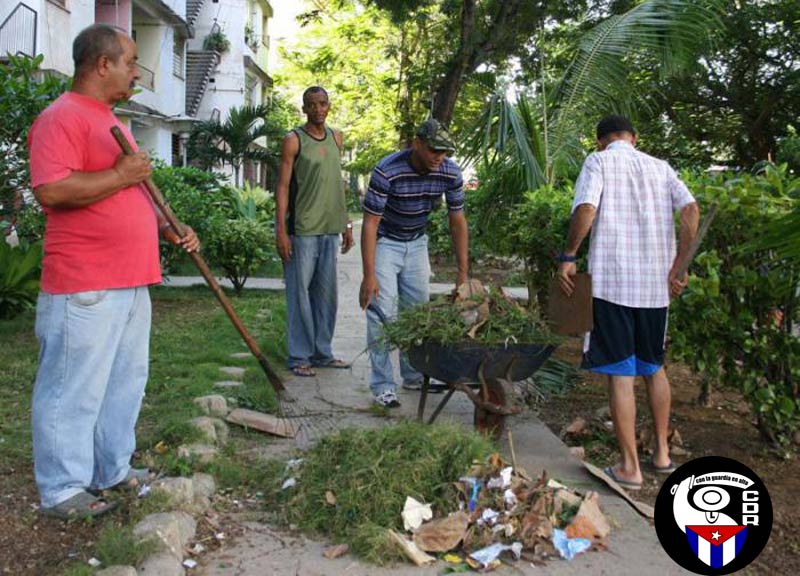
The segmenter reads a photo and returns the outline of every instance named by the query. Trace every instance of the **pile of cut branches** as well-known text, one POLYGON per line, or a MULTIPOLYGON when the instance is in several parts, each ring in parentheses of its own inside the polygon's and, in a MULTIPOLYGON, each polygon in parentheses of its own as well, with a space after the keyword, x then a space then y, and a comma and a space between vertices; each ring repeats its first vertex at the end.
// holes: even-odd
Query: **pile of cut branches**
POLYGON ((407 309, 401 312, 396 319, 384 326, 384 338, 393 346, 405 351, 427 341, 445 345, 468 341, 481 342, 489 345, 513 342, 550 344, 559 342, 537 314, 521 306, 503 293, 502 289, 490 286, 488 290, 475 280, 471 280, 469 284, 462 285, 456 294, 443 296, 407 309))

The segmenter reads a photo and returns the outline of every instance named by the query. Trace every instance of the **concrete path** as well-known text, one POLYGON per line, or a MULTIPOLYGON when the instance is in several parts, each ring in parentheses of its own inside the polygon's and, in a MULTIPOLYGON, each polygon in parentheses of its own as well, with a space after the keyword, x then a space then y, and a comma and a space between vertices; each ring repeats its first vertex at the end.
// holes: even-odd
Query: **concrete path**
MULTIPOLYGON (((538 475, 545 469, 551 477, 579 490, 597 490, 601 495, 601 505, 612 525, 608 551, 584 554, 569 562, 555 558, 542 569, 521 561, 515 565, 518 570, 503 568, 496 573, 573 575, 604 574, 640 576, 646 574, 682 574, 686 573, 668 557, 659 544, 653 527, 620 498, 588 474, 577 460, 571 457, 565 445, 534 415, 526 413, 507 420, 513 436, 518 463, 532 475, 538 475)), ((265 456, 288 457, 326 431, 345 426, 385 426, 388 419, 374 416, 368 411, 371 399, 367 385, 368 359, 364 353, 366 325, 364 315, 356 302, 362 274, 358 246, 339 260, 339 310, 334 348, 337 356, 353 364, 350 370, 318 369, 316 378, 290 378, 286 387, 299 399, 290 409, 310 416, 304 420, 307 425, 295 441, 270 439, 259 451, 265 456)), ((313 541, 269 525, 247 522, 245 535, 235 542, 207 557, 196 573, 209 576, 226 575, 248 576, 377 575, 433 575, 442 572, 443 563, 426 568, 403 565, 392 568, 380 568, 366 564, 349 556, 333 560, 323 559, 322 552, 329 543, 313 541)), ((462 393, 456 393, 438 419, 472 424, 473 405, 462 393)), ((392 419, 411 418, 416 414, 418 392, 399 391, 402 408, 392 412, 392 419)), ((247 288, 283 289, 283 281, 250 279, 247 288)), ((202 279, 171 278, 166 284, 176 286, 202 282, 202 279)), ((430 396, 426 413, 430 414, 441 395, 430 396)), ((451 289, 450 285, 435 285, 436 291, 445 292, 451 289)), ((514 296, 525 296, 518 289, 514 296)))

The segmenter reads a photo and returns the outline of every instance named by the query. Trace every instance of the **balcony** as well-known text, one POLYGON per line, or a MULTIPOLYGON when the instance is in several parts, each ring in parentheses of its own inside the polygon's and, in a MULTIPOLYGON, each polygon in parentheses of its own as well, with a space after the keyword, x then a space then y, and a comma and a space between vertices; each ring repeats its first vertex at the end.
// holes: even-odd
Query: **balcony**
POLYGON ((38 16, 36 11, 20 1, 0 26, 0 59, 8 54, 15 55, 23 55, 31 57, 36 56, 36 47, 37 25, 38 16))
POLYGON ((155 85, 155 73, 151 70, 141 64, 137 64, 139 71, 140 76, 138 82, 137 80, 137 85, 143 88, 146 88, 151 91, 154 91, 155 85))

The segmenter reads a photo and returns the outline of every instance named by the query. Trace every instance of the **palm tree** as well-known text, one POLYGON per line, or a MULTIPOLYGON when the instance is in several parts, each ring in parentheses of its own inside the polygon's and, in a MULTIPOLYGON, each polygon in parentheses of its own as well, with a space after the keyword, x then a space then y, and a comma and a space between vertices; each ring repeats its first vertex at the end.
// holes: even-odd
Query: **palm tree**
POLYGON ((234 173, 234 185, 241 186, 240 175, 242 166, 248 161, 270 163, 273 167, 278 163, 275 157, 263 146, 256 142, 262 138, 276 138, 282 135, 283 129, 270 120, 271 107, 265 104, 255 106, 249 105, 231 108, 227 119, 223 123, 215 119, 200 123, 193 129, 189 142, 189 155, 202 166, 208 168, 218 164, 231 166, 234 173))
POLYGON ((635 115, 635 111, 647 106, 647 97, 630 89, 628 79, 631 69, 649 65, 663 78, 673 77, 695 64, 698 51, 721 26, 719 0, 645 0, 626 12, 609 17, 580 37, 574 58, 551 92, 544 90, 551 85, 544 69, 539 84, 539 94, 535 101, 522 96, 515 104, 500 93, 493 98, 465 146, 467 159, 496 163, 497 170, 491 170, 505 181, 505 188, 513 181, 520 193, 549 184, 577 169, 586 149, 578 139, 588 123, 611 111, 635 115))

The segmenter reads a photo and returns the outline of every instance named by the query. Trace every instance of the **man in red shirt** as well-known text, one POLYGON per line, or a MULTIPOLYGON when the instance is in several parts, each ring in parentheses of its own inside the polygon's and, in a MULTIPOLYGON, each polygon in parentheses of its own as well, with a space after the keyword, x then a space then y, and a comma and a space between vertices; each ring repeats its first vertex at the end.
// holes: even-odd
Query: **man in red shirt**
POLYGON ((165 221, 141 184, 150 176, 150 162, 144 152, 125 157, 109 130, 117 125, 132 143, 132 135, 110 110, 114 104, 131 96, 138 75, 136 44, 125 33, 109 25, 95 24, 82 31, 72 44, 75 73, 72 90, 62 95, 36 118, 29 135, 31 184, 46 217, 41 289, 37 305, 36 333, 41 349, 33 400, 33 433, 35 474, 44 512, 61 518, 95 516, 112 509, 112 504, 91 494, 114 486, 144 480, 149 472, 130 468, 130 459, 135 447, 135 427, 148 374, 150 307, 148 285, 161 282, 157 233, 190 252, 199 249, 199 240, 190 228, 181 240, 165 221))

